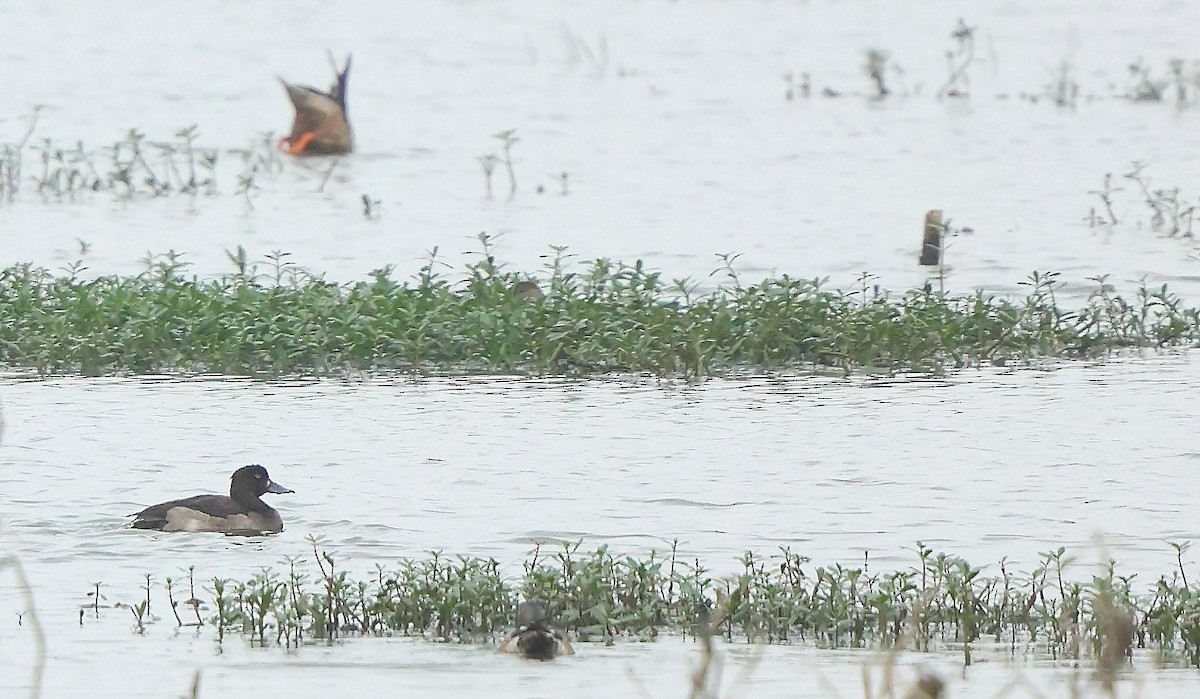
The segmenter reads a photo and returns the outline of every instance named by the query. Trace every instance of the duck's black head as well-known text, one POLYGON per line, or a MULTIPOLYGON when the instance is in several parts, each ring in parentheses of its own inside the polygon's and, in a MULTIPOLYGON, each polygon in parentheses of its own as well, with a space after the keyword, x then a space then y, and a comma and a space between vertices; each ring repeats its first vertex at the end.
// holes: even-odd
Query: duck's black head
POLYGON ((255 464, 241 467, 231 475, 230 497, 239 502, 249 501, 257 501, 260 496, 267 493, 283 494, 295 492, 272 481, 266 469, 262 465, 255 464))

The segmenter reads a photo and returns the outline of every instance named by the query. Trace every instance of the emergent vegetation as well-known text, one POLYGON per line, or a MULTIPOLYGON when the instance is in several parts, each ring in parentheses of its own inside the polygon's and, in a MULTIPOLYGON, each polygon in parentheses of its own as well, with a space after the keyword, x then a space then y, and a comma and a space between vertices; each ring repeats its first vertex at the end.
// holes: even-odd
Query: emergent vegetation
POLYGON ((1160 348, 1192 345, 1200 338, 1197 309, 1185 307, 1167 288, 1140 288, 1132 298, 1121 297, 1102 277, 1084 307, 1069 311, 1056 305, 1057 275, 1033 274, 1025 299, 1010 300, 981 293, 955 297, 927 286, 895 297, 866 287, 852 293, 824 288, 822 280, 782 277, 744 286, 725 262, 730 282, 703 296, 688 279, 667 283, 645 267, 597 260, 582 274, 565 273, 563 252, 549 265, 544 296, 522 275, 504 271, 493 259, 488 238, 483 235, 484 253, 459 283, 442 274, 433 255, 412 283, 396 281, 390 268, 375 271, 369 280, 340 286, 310 275, 277 253, 265 275, 240 252, 231 255, 238 272, 223 279, 207 280, 184 276, 185 263, 175 254, 152 262, 146 274, 85 279, 74 268, 61 275, 23 264, 0 271, 0 366, 46 373, 114 374, 119 373, 208 372, 243 375, 332 375, 362 371, 593 373, 630 372, 693 376, 749 370, 805 370, 829 366, 840 370, 933 371, 984 364, 1029 363, 1044 358, 1098 357, 1127 348, 1160 348))
MULTIPOLYGON (((218 641, 230 633, 245 635, 254 643, 295 646, 357 635, 411 635, 456 642, 493 642, 510 629, 518 600, 537 597, 550 608, 557 627, 579 641, 652 640, 662 633, 692 634, 699 619, 714 619, 714 632, 732 641, 812 644, 819 647, 864 647, 956 650, 969 665, 974 647, 1004 648, 1011 654, 1048 653, 1058 658, 1094 657, 1115 667, 1135 648, 1156 651, 1163 662, 1200 666, 1200 598, 1189 584, 1182 559, 1188 544, 1173 544, 1180 564, 1143 593, 1134 590, 1133 576, 1118 575, 1112 560, 1095 575, 1072 576, 1078 565, 1063 549, 1046 552, 1031 570, 1020 573, 1002 559, 988 576, 966 560, 916 544, 917 565, 904 571, 874 572, 868 565, 813 567, 808 559, 785 548, 770 557, 747 552, 740 560, 741 572, 716 577, 698 560, 686 560, 673 548, 667 555, 619 556, 604 545, 588 553, 571 543, 552 550, 534 549, 515 584, 504 578, 497 560, 433 553, 355 578, 311 537, 313 561, 287 558, 283 571, 267 568, 245 580, 216 578, 198 583, 195 569, 186 569, 184 582, 168 578, 162 586, 147 575, 133 603, 117 605, 131 609, 136 632, 159 619, 152 612, 152 591, 165 589, 175 625, 212 627, 218 641)), ((100 617, 100 585, 94 587, 95 606, 80 609, 81 624, 88 613, 100 617)))
MULTIPOLYGON (((137 129, 130 129, 122 139, 100 149, 86 147, 82 141, 64 144, 48 139, 33 139, 42 107, 35 107, 29 117, 26 132, 16 144, 0 144, 0 205, 13 202, 23 190, 32 187, 34 193, 45 201, 75 201, 91 192, 108 192, 126 200, 155 198, 176 195, 215 195, 220 191, 217 169, 222 153, 219 149, 202 147, 197 143, 200 136, 197 125, 181 129, 169 140, 152 140, 137 129)), ((256 177, 276 173, 284 169, 271 132, 258 135, 246 148, 228 150, 223 154, 240 162, 234 193, 242 197, 249 208, 258 189, 256 177)))

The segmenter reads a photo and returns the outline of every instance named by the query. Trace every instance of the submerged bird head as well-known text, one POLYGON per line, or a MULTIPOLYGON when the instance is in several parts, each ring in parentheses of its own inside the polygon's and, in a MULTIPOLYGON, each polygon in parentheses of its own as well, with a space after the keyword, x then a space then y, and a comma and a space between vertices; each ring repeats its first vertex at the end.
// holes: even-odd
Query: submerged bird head
POLYGON ((353 148, 353 139, 348 119, 346 99, 349 73, 352 57, 348 56, 344 66, 340 71, 334 63, 335 80, 328 92, 323 92, 311 87, 290 83, 281 77, 279 78, 295 110, 295 116, 290 134, 279 139, 279 148, 292 155, 333 155, 349 153, 353 148))

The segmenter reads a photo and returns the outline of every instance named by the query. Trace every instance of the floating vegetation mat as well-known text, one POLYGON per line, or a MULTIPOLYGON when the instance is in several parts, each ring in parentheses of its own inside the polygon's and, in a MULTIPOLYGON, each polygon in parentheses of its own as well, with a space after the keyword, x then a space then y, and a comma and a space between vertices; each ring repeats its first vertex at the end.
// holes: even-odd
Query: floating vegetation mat
MULTIPOLYGON (((432 552, 355 578, 311 537, 312 557, 287 558, 280 568, 265 568, 248 579, 207 578, 194 566, 162 581, 147 574, 142 592, 116 606, 130 608, 137 632, 156 622, 211 628, 220 642, 233 633, 258 644, 294 646, 362 635, 410 635, 455 642, 495 642, 512 627, 518 601, 537 598, 546 604, 556 627, 578 641, 611 643, 619 639, 649 641, 664 633, 694 634, 698 620, 712 620, 712 632, 733 641, 809 644, 826 648, 906 648, 919 651, 954 649, 970 664, 972 647, 1007 648, 1013 655, 1040 654, 1069 659, 1094 656, 1115 665, 1138 648, 1158 652, 1163 662, 1200 666, 1200 599, 1187 580, 1183 558, 1187 544, 1174 544, 1180 565, 1148 588, 1135 591, 1132 576, 1119 575, 1111 560, 1099 574, 1079 576, 1080 566, 1062 549, 1043 553, 1037 567, 1019 573, 1002 559, 991 576, 957 556, 937 553, 918 542, 914 567, 892 572, 873 571, 871 567, 815 566, 808 559, 785 548, 772 555, 743 554, 740 573, 715 576, 698 560, 682 557, 676 550, 642 557, 618 555, 605 546, 583 552, 577 543, 552 550, 536 548, 523 563, 519 580, 506 579, 497 560, 432 552)), ((100 600, 117 594, 97 584, 91 592, 95 604, 79 609, 80 623, 90 614, 101 615, 100 600)))
POLYGON ((380 371, 471 373, 517 372, 584 375, 613 372, 697 376, 752 371, 833 369, 931 372, 987 364, 1030 364, 1046 358, 1093 358, 1130 348, 1166 348, 1196 344, 1200 313, 1163 287, 1143 287, 1127 299, 1101 277, 1083 308, 1067 310, 1056 304, 1057 274, 1033 274, 1024 299, 1006 299, 979 292, 959 297, 928 287, 894 295, 866 286, 850 292, 826 288, 822 280, 782 276, 746 286, 726 263, 727 282, 705 295, 689 280, 666 281, 642 265, 596 260, 579 273, 565 272, 563 250, 537 278, 504 270, 494 259, 486 234, 482 259, 456 271, 436 259, 436 250, 414 279, 398 282, 391 267, 374 271, 368 280, 339 285, 308 273, 278 252, 262 264, 249 263, 242 249, 230 254, 236 272, 216 280, 185 275, 187 265, 176 253, 148 261, 148 271, 138 275, 84 278, 78 265, 59 274, 24 264, 0 270, 0 366, 49 374, 213 373, 270 377, 380 371))

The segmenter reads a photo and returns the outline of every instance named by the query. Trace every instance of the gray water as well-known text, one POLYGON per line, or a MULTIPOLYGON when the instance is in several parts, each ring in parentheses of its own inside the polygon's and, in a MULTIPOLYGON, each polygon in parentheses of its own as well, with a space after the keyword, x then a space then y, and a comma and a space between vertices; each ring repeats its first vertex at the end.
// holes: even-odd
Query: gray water
MULTIPOLYGON (((282 174, 262 178, 252 211, 232 192, 236 166, 226 162, 219 196, 124 202, 101 192, 72 203, 41 201, 28 190, 0 209, 0 263, 66 264, 82 257, 89 274, 140 272, 146 251, 184 250, 200 275, 230 272, 226 249, 289 250, 296 262, 341 282, 391 262, 407 277, 435 245, 453 265, 472 260, 476 232, 499 234, 499 259, 535 272, 555 244, 582 258, 645 259, 649 267, 711 286, 718 253, 741 252, 735 267, 749 281, 784 272, 850 288, 864 270, 887 289, 906 290, 928 278, 914 263, 923 212, 934 207, 976 232, 951 239, 946 287, 1013 292, 1031 270, 1063 271, 1067 303, 1086 295, 1090 276, 1109 274, 1125 290, 1142 280, 1168 283, 1194 304, 1200 296, 1191 243, 1155 236, 1133 190, 1117 197, 1121 226, 1095 230, 1084 223, 1103 175, 1144 160, 1157 186, 1196 191, 1197 111, 1107 98, 1124 89, 1126 65, 1139 57, 1160 72, 1172 55, 1191 60, 1200 6, 1188 3, 923 3, 919 13, 901 3, 849 2, 496 2, 360 3, 341 9, 305 2, 149 4, 121 13, 102 3, 13 5, 0 25, 0 143, 19 139, 29 105, 44 104, 36 136, 102 147, 134 126, 159 139, 196 122, 204 145, 228 150, 290 123, 289 107, 273 75, 324 86, 329 75, 322 51, 355 52, 349 104, 361 152, 340 161, 318 194, 328 163, 288 162, 282 174), (980 27, 970 102, 935 100, 958 16, 980 27), (903 68, 908 97, 870 102, 860 53, 885 48, 903 68), (475 157, 497 151, 494 132, 517 128, 515 199, 501 176, 489 201, 475 157), (1064 59, 1092 99, 1071 110, 1015 98, 1042 89, 1064 59), (840 99, 784 100, 788 70, 850 94, 840 99), (359 210, 362 193, 383 200, 383 217, 366 221, 359 210), (559 194, 558 173, 569 172, 570 194, 559 194)), ((432 549, 495 557, 513 569, 537 542, 577 541, 634 555, 671 546, 725 573, 747 549, 767 556, 785 545, 823 565, 869 561, 874 571, 914 565, 916 540, 983 565, 1006 557, 1016 569, 1032 569, 1040 552, 1066 545, 1078 555, 1077 576, 1109 555, 1145 583, 1175 565, 1169 541, 1194 540, 1195 396, 1200 373, 1187 353, 939 377, 747 377, 692 386, 635 378, 577 381, 504 378, 283 382, 160 378, 0 380, 6 430, 0 457, 0 555, 17 554, 33 582, 50 645, 46 695, 178 696, 199 668, 205 697, 256 686, 299 696, 423 689, 467 696, 605 696, 636 691, 634 674, 654 697, 684 696, 694 645, 679 640, 583 648, 565 663, 527 664, 475 647, 370 638, 285 654, 173 631, 165 620, 138 637, 120 608, 77 622, 91 584, 102 581, 110 602, 135 602, 143 573, 242 576, 307 551, 306 536, 318 535, 356 575, 432 549), (233 467, 259 461, 296 494, 275 498, 287 530, 266 541, 128 531, 126 514, 166 498, 222 489, 233 467)), ((742 695, 828 697, 822 674, 846 696, 858 696, 865 653, 731 646, 727 681, 759 657, 742 695)), ((1012 667, 999 656, 960 675, 957 656, 902 657, 903 673, 924 662, 950 675, 955 696, 990 696, 1022 672, 1047 692, 1061 692, 1067 668, 1012 667)), ((31 637, 11 575, 0 570, 0 692, 27 685, 31 637)), ((1143 661, 1135 668, 1153 696, 1193 696, 1194 672, 1153 670, 1143 661)))
POLYGON ((1188 201, 1200 191, 1190 157, 1200 146, 1197 110, 1108 99, 1126 88, 1127 65, 1140 58, 1162 76, 1170 57, 1192 58, 1200 7, 1187 2, 1063 2, 1050 9, 1035 1, 922 3, 919 14, 904 4, 875 2, 593 3, 513 2, 358 3, 337 10, 306 2, 146 4, 135 13, 109 12, 103 3, 11 7, 0 30, 0 75, 9 98, 0 114, 0 142, 14 142, 24 133, 29 105, 45 104, 35 136, 102 148, 136 128, 161 141, 197 123, 202 147, 242 148, 263 132, 288 130, 292 114, 274 75, 325 87, 331 75, 323 50, 356 54, 349 103, 360 152, 340 162, 319 194, 327 163, 289 163, 281 176, 261 176, 252 213, 234 195, 238 166, 225 154, 220 196, 122 203, 106 192, 73 204, 44 204, 30 191, 6 211, 4 258, 58 266, 81 258, 79 238, 91 245, 83 258, 91 273, 137 272, 147 252, 185 251, 200 275, 232 272, 224 251, 243 245, 254 258, 283 249, 298 263, 341 282, 392 262, 406 276, 434 246, 454 266, 469 260, 478 231, 501 236, 498 257, 522 271, 537 271, 554 244, 583 259, 645 260, 667 278, 709 283, 720 253, 741 253, 737 268, 753 282, 770 273, 829 278, 836 287, 851 287, 864 271, 887 289, 922 285, 928 273, 914 265, 924 213, 933 207, 976 233, 951 240, 948 288, 969 292, 979 287, 1012 293, 1032 270, 1062 272, 1077 296, 1091 289, 1087 277, 1106 273, 1125 287, 1144 277, 1197 298, 1192 245, 1152 234, 1140 197, 1120 176, 1134 159, 1148 164, 1153 187, 1180 188, 1188 201), (936 100, 958 16, 979 27, 970 101, 936 100), (500 152, 494 133, 516 128, 517 197, 508 202, 506 178, 497 174, 497 199, 487 201, 477 156, 500 152), (1041 93, 1066 60, 1085 94, 1102 98, 1070 110, 1020 101, 1020 93, 1041 93), (890 76, 897 99, 875 103, 861 66, 866 48, 886 49, 905 74, 890 76), (1091 229, 1083 222, 1108 171, 1127 189, 1115 196, 1121 224, 1113 231, 1091 229), (787 102, 784 73, 810 72, 816 91, 832 86, 847 97, 787 102), (382 217, 366 221, 360 212, 363 193, 383 201, 382 217), (560 196, 560 173, 569 173, 570 194, 560 196))
MULTIPOLYGON (((821 563, 859 564, 866 550, 876 571, 912 566, 916 541, 963 556, 993 575, 1002 556, 1013 570, 1032 570, 1040 552, 1067 545, 1079 558, 1073 573, 1084 578, 1109 556, 1146 580, 1175 566, 1168 542, 1196 539, 1191 470, 1198 459, 1192 398, 1200 388, 1200 372, 1186 355, 1012 372, 969 372, 938 380, 804 377, 712 380, 698 387, 632 380, 443 379, 277 384, 225 380, 69 379, 3 382, 7 426, 3 480, 6 546, 23 557, 56 647, 51 686, 78 689, 77 663, 95 663, 127 692, 146 685, 130 677, 182 677, 181 667, 208 669, 215 684, 245 682, 249 675, 335 667, 374 677, 416 666, 429 678, 396 677, 405 687, 436 686, 444 674, 465 688, 473 671, 540 677, 546 670, 507 665, 487 654, 404 641, 364 641, 291 655, 238 649, 216 655, 210 634, 175 633, 169 618, 143 638, 133 635, 124 610, 110 610, 78 627, 76 614, 93 582, 102 582, 109 602, 136 603, 143 573, 162 579, 196 565, 198 578, 247 575, 308 551, 307 536, 318 535, 343 567, 367 577, 375 566, 431 550, 496 557, 511 576, 536 542, 583 541, 586 547, 607 543, 620 553, 664 552, 676 538, 683 558, 697 557, 718 572, 732 572, 747 548, 768 556, 784 545, 821 563), (237 543, 223 537, 150 534, 126 529, 128 513, 164 499, 222 487, 233 467, 247 462, 267 463, 275 479, 297 491, 274 499, 287 524, 281 536, 237 543), (478 658, 466 675, 457 665, 478 658)), ((669 639, 646 646, 584 650, 567 664, 579 697, 595 678, 643 666, 666 696, 684 672, 649 672, 693 651, 669 639)), ((755 695, 790 676, 791 652, 853 684, 857 671, 823 654, 773 649, 756 673, 755 695)), ((12 619, 19 601, 6 594, 7 618, 12 619)))

